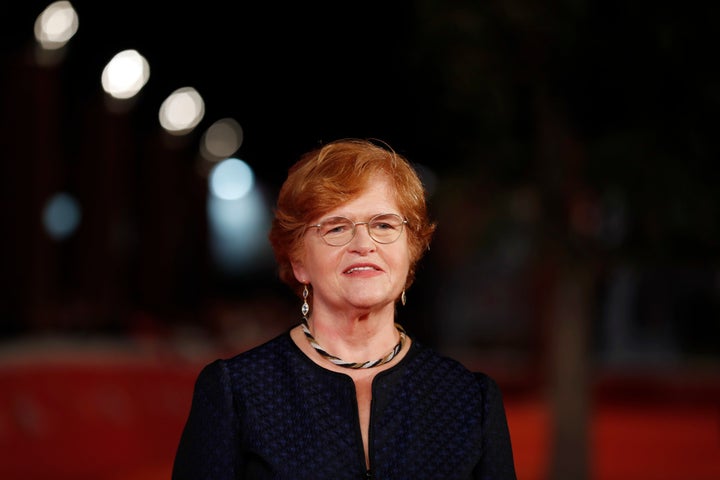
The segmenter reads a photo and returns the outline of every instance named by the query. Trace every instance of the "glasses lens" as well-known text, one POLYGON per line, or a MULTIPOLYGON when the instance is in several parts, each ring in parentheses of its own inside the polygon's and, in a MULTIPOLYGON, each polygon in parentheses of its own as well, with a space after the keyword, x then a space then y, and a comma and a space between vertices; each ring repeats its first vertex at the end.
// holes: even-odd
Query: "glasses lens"
POLYGON ((372 238, 381 243, 391 243, 397 240, 403 231, 404 223, 403 219, 399 215, 393 214, 383 214, 372 218, 368 224, 369 231, 372 238))
POLYGON ((342 217, 334 217, 324 221, 319 227, 320 234, 327 243, 331 245, 340 246, 345 244, 352 240, 354 224, 349 219, 342 217))

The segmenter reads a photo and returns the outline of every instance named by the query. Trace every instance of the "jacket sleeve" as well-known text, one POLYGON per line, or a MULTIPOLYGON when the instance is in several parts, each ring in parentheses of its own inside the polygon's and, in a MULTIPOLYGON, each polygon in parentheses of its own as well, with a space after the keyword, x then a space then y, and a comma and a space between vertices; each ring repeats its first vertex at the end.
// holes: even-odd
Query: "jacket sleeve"
POLYGON ((517 480, 511 442, 501 391, 493 379, 482 373, 475 372, 475 376, 480 384, 483 397, 483 422, 482 459, 475 468, 473 478, 481 480, 517 480))
POLYGON ((235 479, 241 462, 239 443, 239 420, 235 409, 229 376, 223 361, 218 360, 204 367, 196 379, 189 415, 181 435, 173 466, 172 480, 218 480, 235 479))

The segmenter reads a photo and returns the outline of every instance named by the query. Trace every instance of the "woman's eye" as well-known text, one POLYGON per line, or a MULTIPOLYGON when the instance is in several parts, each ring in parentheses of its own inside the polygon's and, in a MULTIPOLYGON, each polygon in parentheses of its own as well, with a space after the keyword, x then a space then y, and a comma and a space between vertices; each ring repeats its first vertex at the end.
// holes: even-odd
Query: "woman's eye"
POLYGON ((347 222, 339 221, 334 221, 325 223, 322 229, 324 235, 329 235, 327 234, 334 235, 341 234, 352 228, 352 225, 347 222))

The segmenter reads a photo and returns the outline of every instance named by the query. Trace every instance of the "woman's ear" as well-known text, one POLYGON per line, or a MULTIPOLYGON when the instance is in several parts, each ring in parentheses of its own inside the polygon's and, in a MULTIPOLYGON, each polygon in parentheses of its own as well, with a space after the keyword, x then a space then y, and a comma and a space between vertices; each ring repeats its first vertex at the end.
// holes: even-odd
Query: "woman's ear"
POLYGON ((302 284, 306 284, 310 283, 307 273, 303 264, 301 261, 291 261, 291 264, 293 271, 296 280, 302 284))

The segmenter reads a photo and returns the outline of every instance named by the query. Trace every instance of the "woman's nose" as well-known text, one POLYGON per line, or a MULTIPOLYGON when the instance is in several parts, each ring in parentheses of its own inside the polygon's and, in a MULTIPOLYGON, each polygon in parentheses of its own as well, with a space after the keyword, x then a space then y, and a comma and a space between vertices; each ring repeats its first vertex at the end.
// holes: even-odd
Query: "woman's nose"
POLYGON ((355 225, 355 234, 353 238, 350 243, 351 250, 364 251, 369 251, 373 250, 376 246, 375 242, 372 238, 369 233, 368 224, 364 222, 355 225))

